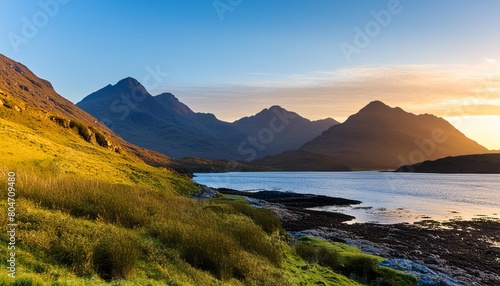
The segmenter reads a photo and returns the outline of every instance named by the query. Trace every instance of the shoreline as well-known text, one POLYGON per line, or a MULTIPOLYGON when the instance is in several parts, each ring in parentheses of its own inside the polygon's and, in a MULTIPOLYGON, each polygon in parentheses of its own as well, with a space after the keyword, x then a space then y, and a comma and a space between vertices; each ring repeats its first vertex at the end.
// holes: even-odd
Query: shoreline
POLYGON ((500 278, 500 220, 491 218, 480 218, 469 220, 453 220, 442 222, 428 220, 412 223, 386 224, 364 223, 345 224, 354 217, 341 213, 309 210, 315 201, 322 206, 338 203, 344 205, 348 202, 361 203, 358 201, 324 196, 277 192, 270 194, 264 194, 271 191, 253 192, 248 192, 226 189, 213 189, 223 194, 237 195, 248 197, 254 205, 272 210, 281 222, 285 230, 292 233, 300 233, 320 237, 334 241, 343 242, 357 247, 366 252, 376 254, 389 259, 405 259, 428 267, 429 269, 443 273, 466 285, 498 285, 500 278))

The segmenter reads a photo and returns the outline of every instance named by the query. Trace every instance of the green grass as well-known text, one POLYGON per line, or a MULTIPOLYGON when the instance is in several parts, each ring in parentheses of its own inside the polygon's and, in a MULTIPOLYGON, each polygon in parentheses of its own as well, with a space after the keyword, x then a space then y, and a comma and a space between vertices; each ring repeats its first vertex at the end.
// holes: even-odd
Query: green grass
MULTIPOLYGON (((6 266, 8 237, 6 231, 0 232, 0 286, 5 285, 314 285, 360 285, 321 262, 306 261, 287 243, 288 238, 276 217, 269 210, 252 208, 240 197, 224 197, 201 201, 189 199, 188 195, 196 193, 200 190, 189 178, 164 168, 154 168, 131 155, 103 148, 105 136, 81 125, 40 111, 25 110, 20 112, 0 106, 0 191, 0 210, 7 210, 7 172, 16 171, 16 210, 17 228, 16 261, 18 269, 15 280, 8 278, 6 266)), ((7 215, 1 214, 0 225, 7 225, 7 215)))
MULTIPOLYGON (((287 238, 275 216, 267 210, 254 208, 237 202, 221 200, 198 201, 154 189, 115 184, 82 178, 74 175, 62 175, 58 177, 44 177, 19 171, 17 175, 17 203, 19 270, 18 283, 48 285, 85 285, 115 283, 122 285, 147 285, 166 281, 172 285, 308 285, 314 281, 336 281, 342 285, 357 285, 353 281, 318 264, 313 265, 298 257, 286 242, 287 238)), ((0 236, 0 246, 5 250, 8 236, 3 232, 0 236)), ((2 209, 7 206, 5 192, 0 195, 2 209)), ((0 183, 0 188, 7 189, 7 179, 0 183)), ((1 215, 0 224, 6 225, 6 217, 1 215)), ((3 279, 0 285, 10 285, 8 280, 3 279)))
POLYGON ((417 278, 413 276, 385 267, 377 266, 384 258, 377 256, 364 253, 357 248, 341 243, 329 242, 323 239, 304 236, 297 239, 294 246, 298 255, 307 261, 324 266, 364 284, 388 285, 401 286, 410 285, 417 285, 417 278))
POLYGON ((225 200, 237 202, 249 205, 250 203, 250 201, 243 197, 238 195, 231 195, 227 194, 217 193, 216 198, 217 198, 221 200, 225 200))
MULTIPOLYGON (((279 248, 274 248, 272 241, 279 243, 279 238, 269 236, 249 218, 244 215, 236 215, 232 218, 223 218, 214 212, 203 209, 209 202, 200 203, 189 199, 170 195, 153 195, 159 191, 141 189, 145 199, 141 203, 130 199, 137 195, 124 187, 122 195, 127 198, 111 206, 121 208, 138 204, 135 208, 119 217, 116 213, 104 213, 92 218, 85 213, 85 207, 78 206, 78 216, 70 206, 65 205, 66 198, 58 194, 38 189, 48 201, 52 201, 52 206, 44 206, 44 202, 32 197, 33 193, 23 191, 23 186, 19 183, 18 192, 18 244, 22 250, 32 254, 35 261, 23 267, 22 273, 31 273, 36 277, 46 277, 54 265, 74 274, 76 278, 84 280, 113 281, 123 279, 132 279, 138 276, 152 276, 151 280, 170 279, 175 282, 190 281, 194 285, 204 281, 208 284, 218 281, 245 281, 250 284, 265 280, 267 285, 286 283, 286 277, 279 272, 280 255, 279 248), (156 207, 168 197, 173 204, 146 215, 137 210, 149 205, 156 207), (182 276, 185 272, 195 276, 190 279, 182 276)), ((3 233, 0 237, 2 248, 6 246, 7 236, 3 233)), ((101 209, 104 202, 94 201, 96 209, 101 209)), ((100 185, 100 192, 107 192, 106 186, 100 185)), ((19 258, 22 264, 28 263, 25 259, 19 258)))
POLYGON ((8 167, 9 171, 24 170, 32 174, 54 177, 62 175, 75 175, 86 178, 94 178, 103 182, 133 186, 142 186, 179 194, 185 194, 194 193, 196 189, 195 185, 186 177, 180 176, 171 170, 153 167, 128 154, 120 154, 97 145, 87 142, 74 130, 60 127, 57 123, 50 120, 30 118, 29 123, 32 127, 0 118, 0 142, 2 166, 8 167))
POLYGON ((283 264, 288 276, 290 279, 290 285, 336 285, 340 286, 363 285, 359 283, 333 271, 332 269, 319 265, 321 264, 308 262, 297 255, 293 248, 285 248, 283 251, 285 255, 283 264))

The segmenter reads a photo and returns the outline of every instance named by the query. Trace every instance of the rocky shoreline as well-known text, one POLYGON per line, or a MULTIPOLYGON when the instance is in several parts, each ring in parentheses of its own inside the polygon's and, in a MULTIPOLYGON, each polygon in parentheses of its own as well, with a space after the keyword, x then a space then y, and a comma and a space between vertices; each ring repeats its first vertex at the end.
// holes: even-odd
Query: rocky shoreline
POLYGON ((360 202, 338 198, 332 198, 323 196, 273 192, 243 192, 226 189, 217 189, 220 193, 247 196, 253 204, 272 210, 282 222, 283 228, 292 234, 305 234, 322 237, 330 240, 343 242, 356 246, 364 251, 382 256, 397 264, 409 263, 421 267, 423 272, 434 273, 443 273, 439 279, 441 284, 433 284, 429 281, 418 285, 500 285, 500 221, 496 219, 483 218, 467 221, 456 220, 444 222, 426 220, 411 224, 398 224, 386 225, 366 223, 345 224, 354 217, 343 214, 309 210, 308 208, 319 206, 355 204, 360 202))

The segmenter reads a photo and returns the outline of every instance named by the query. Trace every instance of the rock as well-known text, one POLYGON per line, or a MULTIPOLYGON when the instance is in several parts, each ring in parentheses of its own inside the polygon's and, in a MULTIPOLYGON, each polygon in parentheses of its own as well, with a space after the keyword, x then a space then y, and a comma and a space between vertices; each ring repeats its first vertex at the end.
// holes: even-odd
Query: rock
POLYGON ((414 255, 418 256, 422 256, 423 254, 423 252, 419 250, 415 250, 411 253, 414 255))
POLYGON ((217 193, 216 192, 216 191, 209 187, 205 185, 198 185, 200 186, 202 190, 197 194, 193 196, 193 198, 202 199, 206 199, 215 197, 217 193))
POLYGON ((381 262, 380 265, 402 271, 411 275, 418 277, 418 286, 462 286, 466 284, 464 284, 455 280, 447 275, 430 269, 428 267, 412 261, 404 259, 388 259, 381 262))

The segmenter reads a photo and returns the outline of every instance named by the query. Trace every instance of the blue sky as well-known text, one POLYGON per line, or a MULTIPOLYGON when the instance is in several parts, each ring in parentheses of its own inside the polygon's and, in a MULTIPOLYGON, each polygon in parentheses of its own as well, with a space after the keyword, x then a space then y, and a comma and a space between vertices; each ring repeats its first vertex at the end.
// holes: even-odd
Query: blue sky
POLYGON ((106 1, 60 0, 21 1, 0 0, 0 52, 26 65, 41 77, 51 81, 58 92, 75 103, 94 91, 128 76, 136 77, 154 94, 170 90, 194 110, 215 113, 219 118, 230 121, 254 113, 273 104, 281 105, 306 117, 316 119, 328 116, 342 120, 376 98, 417 113, 430 112, 444 117, 471 116, 489 116, 490 120, 500 114, 500 79, 498 62, 500 58, 500 1, 424 1, 396 0, 376 1, 284 0, 187 0, 153 1, 110 0, 106 1), (368 37, 369 43, 347 59, 341 48, 343 43, 355 47, 356 27, 365 32, 370 22, 376 21, 372 12, 387 11, 391 19, 368 37), (471 99, 482 101, 479 108, 462 108, 463 114, 451 114, 449 110, 471 105, 471 99), (26 21, 38 30, 26 35, 26 21), (397 7, 398 13, 392 13, 388 7, 397 7))

